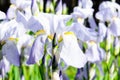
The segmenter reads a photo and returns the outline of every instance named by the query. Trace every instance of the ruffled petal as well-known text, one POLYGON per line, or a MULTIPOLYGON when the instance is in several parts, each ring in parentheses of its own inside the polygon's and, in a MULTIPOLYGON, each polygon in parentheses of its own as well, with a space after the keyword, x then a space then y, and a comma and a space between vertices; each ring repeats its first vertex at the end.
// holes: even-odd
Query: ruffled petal
POLYGON ((96 31, 86 27, 82 24, 78 23, 74 24, 71 28, 70 31, 74 32, 77 37, 78 38, 83 41, 91 41, 89 40, 97 41, 97 39, 98 33, 96 31))
POLYGON ((72 66, 78 68, 84 67, 84 65, 85 65, 87 61, 86 57, 83 53, 81 49, 80 50, 79 46, 77 42, 77 38, 73 35, 63 35, 63 44, 62 49, 60 55, 61 58, 65 61, 67 65, 72 66))

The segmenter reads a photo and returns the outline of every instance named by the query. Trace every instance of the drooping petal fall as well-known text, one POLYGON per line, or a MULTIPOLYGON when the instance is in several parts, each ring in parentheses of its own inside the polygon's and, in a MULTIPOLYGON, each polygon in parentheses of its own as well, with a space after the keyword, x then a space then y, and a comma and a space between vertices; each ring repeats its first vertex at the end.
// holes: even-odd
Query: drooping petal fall
POLYGON ((79 46, 77 42, 77 39, 74 34, 73 36, 73 33, 71 34, 72 33, 68 34, 70 33, 65 33, 65 35, 63 35, 63 44, 62 49, 60 55, 60 56, 66 63, 68 65, 79 68, 84 67, 85 63, 86 65, 87 60, 85 56, 79 46))

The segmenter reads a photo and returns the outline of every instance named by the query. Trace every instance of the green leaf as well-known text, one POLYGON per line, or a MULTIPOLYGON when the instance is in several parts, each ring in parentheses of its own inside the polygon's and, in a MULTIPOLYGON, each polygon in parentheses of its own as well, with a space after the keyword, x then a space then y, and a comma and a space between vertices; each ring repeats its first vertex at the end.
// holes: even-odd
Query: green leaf
POLYGON ((33 35, 34 35, 36 34, 32 31, 27 31, 26 34, 33 35))
POLYGON ((66 22, 66 26, 70 26, 73 22, 73 21, 72 17, 70 20, 66 22))
POLYGON ((64 72, 66 73, 70 80, 74 80, 77 70, 76 68, 69 66, 71 67, 67 67, 69 68, 64 72))

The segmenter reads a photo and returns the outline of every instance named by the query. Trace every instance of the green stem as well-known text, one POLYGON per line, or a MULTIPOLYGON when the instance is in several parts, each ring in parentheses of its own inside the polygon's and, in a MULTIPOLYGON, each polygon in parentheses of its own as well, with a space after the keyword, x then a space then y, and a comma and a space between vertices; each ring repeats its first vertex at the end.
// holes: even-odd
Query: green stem
POLYGON ((27 66, 23 65, 22 68, 23 68, 23 72, 25 79, 26 80, 31 80, 29 78, 29 74, 28 70, 29 68, 27 66))
POLYGON ((88 61, 86 65, 87 73, 87 80, 89 80, 89 65, 88 61))

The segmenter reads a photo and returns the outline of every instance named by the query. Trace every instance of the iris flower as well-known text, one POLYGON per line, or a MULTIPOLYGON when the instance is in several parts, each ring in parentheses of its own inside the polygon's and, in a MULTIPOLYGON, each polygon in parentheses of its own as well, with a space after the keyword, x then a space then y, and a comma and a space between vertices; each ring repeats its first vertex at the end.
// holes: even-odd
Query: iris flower
POLYGON ((109 30, 110 28, 110 30, 114 36, 120 36, 120 33, 119 29, 120 31, 120 26, 118 24, 120 21, 119 17, 120 18, 119 14, 120 12, 120 8, 119 10, 120 6, 116 3, 112 3, 114 2, 105 1, 107 2, 102 2, 104 3, 100 4, 99 8, 99 12, 97 12, 96 17, 98 19, 102 22, 107 22, 108 26, 107 26, 109 30))
POLYGON ((104 1, 106 2, 101 3, 99 7, 99 12, 97 12, 96 17, 98 19, 101 21, 106 22, 104 21, 109 21, 107 22, 111 21, 114 17, 119 17, 120 8, 119 10, 120 7, 119 4, 112 2, 108 1, 104 1))
POLYGON ((8 19, 12 19, 16 17, 16 11, 18 10, 24 13, 25 11, 26 16, 30 16, 31 14, 30 8, 31 4, 31 0, 22 0, 24 1, 16 0, 10 0, 11 5, 10 6, 7 12, 7 17, 8 19))
POLYGON ((2 75, 3 78, 7 72, 8 72, 10 68, 10 64, 12 64, 16 66, 20 66, 20 59, 17 47, 14 41, 10 40, 5 41, 7 42, 0 42, 1 46, 0 55, 1 59, 0 57, 0 70, 2 73, 0 75, 2 75))
POLYGON ((14 38, 16 38, 24 34, 25 34, 26 30, 25 30, 24 26, 16 22, 15 18, 14 20, 8 21, 4 23, 0 26, 0 40, 6 40, 11 37, 14 38))
POLYGON ((5 21, 5 22, 1 24, 0 29, 0 44, 2 44, 1 47, 3 57, 4 57, 12 64, 17 65, 15 66, 20 66, 20 57, 19 59, 20 55, 19 50, 18 51, 17 45, 17 41, 18 39, 17 38, 24 35, 26 31, 26 30, 23 25, 18 23, 14 18, 13 20, 9 21, 5 21))
MULTIPOLYGON (((62 39, 62 43, 63 42, 62 46, 57 45, 60 47, 62 47, 59 53, 57 54, 61 56, 58 58, 62 58, 66 63, 68 65, 80 68, 84 66, 87 61, 86 62, 86 58, 82 51, 79 47, 77 41, 77 39, 74 34, 71 34, 71 31, 69 35, 69 31, 67 34, 67 30, 69 29, 64 22, 64 18, 65 19, 69 16, 60 15, 46 14, 42 13, 44 14, 40 14, 40 18, 39 19, 41 20, 39 20, 43 26, 44 28, 45 31, 46 29, 47 36, 52 35, 54 35, 56 32, 56 37, 58 41, 61 35, 62 39), (71 41, 72 39, 72 43, 71 41), (74 47, 74 51, 73 49, 74 47), (69 51, 70 50, 72 51, 69 51)), ((30 64, 33 64, 39 61, 43 56, 44 52, 44 48, 46 37, 44 38, 43 36, 45 35, 42 35, 38 36, 34 42, 34 43, 31 50, 30 56, 28 60, 29 65, 30 64)), ((52 49, 52 45, 50 48, 52 49)), ((61 59, 56 59, 59 60, 61 59)))
POLYGON ((84 19, 85 19, 89 17, 90 16, 92 16, 94 9, 93 11, 92 6, 93 4, 91 0, 79 0, 79 6, 74 7, 73 14, 72 12, 73 19, 82 21, 83 23, 84 19), (89 12, 89 13, 88 14, 88 12, 89 12))
POLYGON ((86 50, 85 54, 87 57, 88 61, 93 62, 91 63, 96 62, 100 62, 101 61, 105 58, 105 54, 106 54, 104 50, 101 48, 100 49, 99 43, 95 43, 94 41, 90 41, 89 43, 88 41, 88 48, 86 50))

